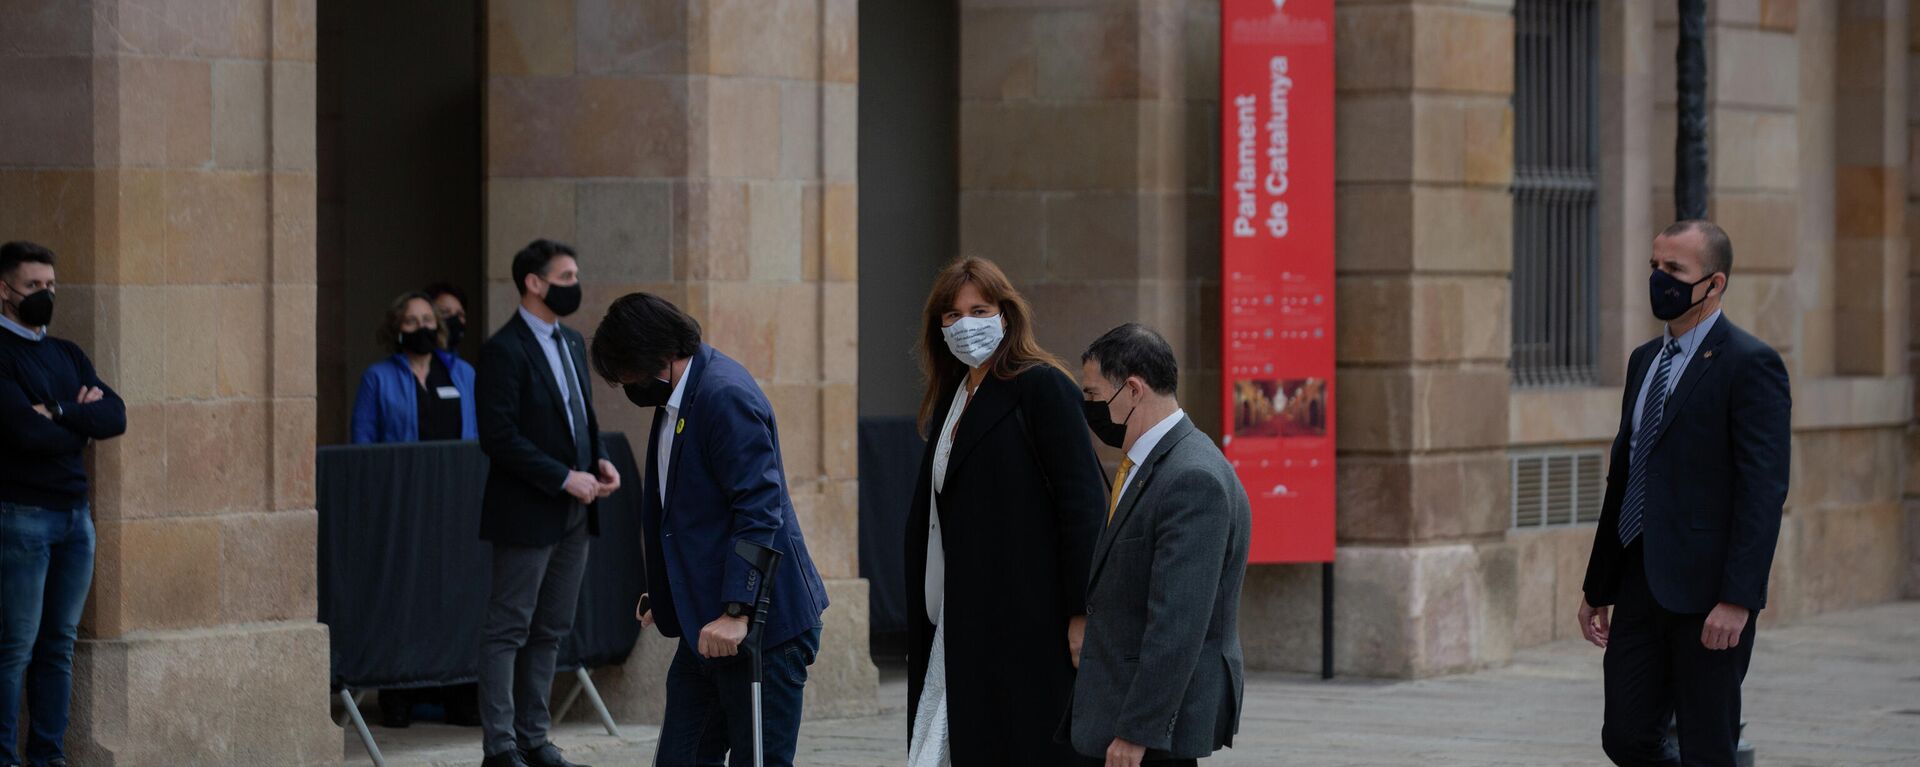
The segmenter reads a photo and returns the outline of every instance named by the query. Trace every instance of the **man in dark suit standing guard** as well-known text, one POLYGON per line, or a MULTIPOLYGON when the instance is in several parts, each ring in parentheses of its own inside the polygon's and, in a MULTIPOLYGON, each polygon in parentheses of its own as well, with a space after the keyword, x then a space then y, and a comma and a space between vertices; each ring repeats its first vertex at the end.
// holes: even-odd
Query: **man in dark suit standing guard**
POLYGON ((519 311, 483 346, 476 387, 479 439, 491 462, 482 509, 481 537, 493 544, 492 589, 483 633, 479 679, 486 767, 572 767, 548 739, 548 702, 559 646, 571 629, 587 561, 589 536, 599 534, 596 501, 618 489, 621 479, 602 449, 588 384, 582 335, 558 323, 582 303, 575 251, 563 244, 537 239, 516 255, 511 269, 520 297, 519 311))
POLYGON ((1792 402, 1787 372, 1777 352, 1721 316, 1720 307, 1732 266, 1732 247, 1725 232, 1709 221, 1681 221, 1654 238, 1650 290, 1653 315, 1667 322, 1666 332, 1631 354, 1618 435, 1614 441, 1603 510, 1586 577, 1578 617, 1584 637, 1605 650, 1604 750, 1616 765, 1734 765, 1740 718, 1740 688, 1751 660, 1757 614, 1765 606, 1768 579, 1788 487, 1792 402), (1679 747, 1666 738, 1669 720, 1678 718, 1679 747))

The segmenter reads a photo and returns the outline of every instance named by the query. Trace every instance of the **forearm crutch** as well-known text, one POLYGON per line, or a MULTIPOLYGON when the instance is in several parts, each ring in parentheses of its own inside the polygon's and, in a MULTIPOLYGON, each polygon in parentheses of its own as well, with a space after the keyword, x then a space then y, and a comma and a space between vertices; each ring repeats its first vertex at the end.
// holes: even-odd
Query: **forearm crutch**
POLYGON ((762 648, 765 626, 769 616, 773 575, 781 559, 781 553, 769 546, 743 540, 736 544, 736 555, 746 560, 760 576, 748 633, 743 643, 751 666, 752 714, 754 745, 753 767, 764 767, 764 737, 762 703, 763 667, 762 648))

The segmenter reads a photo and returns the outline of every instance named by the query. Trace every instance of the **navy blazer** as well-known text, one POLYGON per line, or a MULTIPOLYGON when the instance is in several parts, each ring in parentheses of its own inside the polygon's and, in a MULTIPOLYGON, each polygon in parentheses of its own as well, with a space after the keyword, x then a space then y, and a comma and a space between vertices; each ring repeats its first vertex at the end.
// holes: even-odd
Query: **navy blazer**
POLYGON ((776 548, 783 556, 774 578, 764 646, 770 648, 817 627, 828 602, 824 586, 811 559, 788 492, 773 409, 750 373, 740 364, 704 344, 688 366, 668 471, 666 505, 662 508, 658 471, 659 431, 668 411, 658 407, 649 433, 643 505, 643 531, 652 607, 660 633, 696 645, 701 628, 722 616, 726 602, 753 603, 760 577, 735 551, 736 541, 749 540, 776 548))
MULTIPOLYGON (((418 384, 405 354, 396 354, 371 366, 365 372, 354 402, 350 439, 354 444, 418 442, 418 384)), ((476 372, 467 362, 446 351, 435 351, 435 355, 447 368, 461 399, 460 406, 462 417, 461 440, 474 440, 478 438, 475 398, 476 372)))
MULTIPOLYGON (((1766 605, 1769 574, 1788 488, 1790 466, 1791 400, 1788 374, 1778 352, 1721 316, 1694 355, 1664 406, 1662 422, 1648 457, 1647 496, 1642 536, 1645 574, 1654 598, 1669 612, 1702 615, 1724 601, 1757 611, 1766 605)), ((1589 605, 1604 606, 1614 604, 1624 550, 1617 536, 1618 519, 1629 476, 1634 406, 1665 335, 1641 346, 1631 355, 1619 429, 1613 444, 1603 508, 1583 588, 1589 605)))
MULTIPOLYGON (((576 448, 560 387, 542 345, 517 311, 482 347, 475 397, 481 447, 490 460, 481 515, 481 538, 495 543, 540 548, 558 543, 567 533, 566 524, 577 501, 562 489, 570 470, 593 472, 594 465, 576 466, 576 448)), ((578 332, 561 325, 583 400, 593 461, 606 458, 592 401, 582 338, 578 332)), ((588 534, 598 536, 598 503, 587 505, 588 534)))

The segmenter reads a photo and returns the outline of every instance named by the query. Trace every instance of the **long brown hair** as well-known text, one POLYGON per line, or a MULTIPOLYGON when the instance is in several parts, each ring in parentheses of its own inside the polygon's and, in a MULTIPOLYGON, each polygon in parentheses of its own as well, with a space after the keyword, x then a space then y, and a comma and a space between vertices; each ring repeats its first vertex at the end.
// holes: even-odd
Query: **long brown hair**
POLYGON ((930 434, 941 401, 966 377, 970 369, 948 351, 943 332, 943 318, 963 286, 973 284, 986 301, 997 306, 1004 321, 1003 341, 986 364, 991 375, 1002 380, 1010 380, 1037 366, 1052 366, 1071 376, 1060 360, 1040 347, 1034 335, 1031 306, 993 261, 976 257, 961 257, 950 264, 937 275, 923 312, 923 330, 916 349, 923 377, 927 384, 919 412, 919 425, 923 436, 930 434))

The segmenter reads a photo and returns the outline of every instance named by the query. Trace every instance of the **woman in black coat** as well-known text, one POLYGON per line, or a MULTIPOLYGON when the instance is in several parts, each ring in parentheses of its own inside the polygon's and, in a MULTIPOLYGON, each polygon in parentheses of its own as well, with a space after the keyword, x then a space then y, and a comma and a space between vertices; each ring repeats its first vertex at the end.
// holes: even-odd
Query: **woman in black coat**
POLYGON ((955 767, 1073 764, 1079 757, 1053 737, 1067 710, 1085 618, 1084 598, 1091 553, 1104 520, 1106 487, 1081 409, 1082 395, 1063 365, 1034 342, 1030 308, 996 265, 981 259, 961 259, 941 272, 927 304, 919 353, 929 386, 921 408, 921 425, 928 442, 907 527, 906 541, 911 655, 909 715, 912 729, 910 765, 937 765, 947 756, 955 767))

